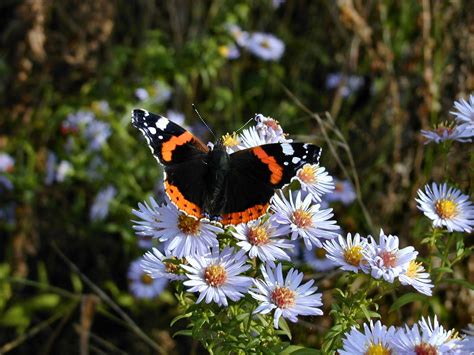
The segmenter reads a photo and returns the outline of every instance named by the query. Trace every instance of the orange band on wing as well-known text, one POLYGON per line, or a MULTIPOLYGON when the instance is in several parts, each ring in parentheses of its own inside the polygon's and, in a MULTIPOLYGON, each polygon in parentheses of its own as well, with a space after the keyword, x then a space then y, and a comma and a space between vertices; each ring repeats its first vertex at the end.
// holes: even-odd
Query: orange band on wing
POLYGON ((188 131, 185 132, 178 136, 174 136, 170 139, 162 144, 161 152, 162 158, 163 160, 168 162, 172 160, 172 154, 178 145, 179 146, 183 145, 193 140, 193 135, 188 131))
POLYGON ((268 208, 269 203, 260 205, 256 205, 245 210, 241 212, 235 212, 223 215, 221 222, 224 225, 228 225, 230 224, 235 225, 241 223, 245 223, 256 219, 265 214, 268 208))
POLYGON ((283 175, 283 169, 276 161, 274 157, 270 156, 260 147, 257 147, 253 149, 253 153, 265 164, 267 165, 271 173, 270 181, 273 185, 277 185, 282 179, 283 175))
POLYGON ((164 187, 167 194, 173 203, 181 210, 190 215, 200 218, 202 217, 201 212, 201 208, 195 204, 186 199, 179 190, 176 186, 172 185, 165 181, 164 183, 164 187))

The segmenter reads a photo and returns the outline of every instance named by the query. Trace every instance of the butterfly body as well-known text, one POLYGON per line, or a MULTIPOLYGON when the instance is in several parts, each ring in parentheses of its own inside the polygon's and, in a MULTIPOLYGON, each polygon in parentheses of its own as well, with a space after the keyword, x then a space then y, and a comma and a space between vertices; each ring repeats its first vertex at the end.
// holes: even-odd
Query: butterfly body
POLYGON ((321 151, 320 147, 304 143, 273 143, 245 149, 229 154, 220 140, 210 149, 188 131, 162 116, 156 115, 137 108, 132 114, 132 122, 144 135, 155 158, 164 166, 165 176, 165 191, 172 202, 181 210, 188 214, 199 218, 204 217, 219 221, 223 224, 237 224, 253 220, 266 213, 271 198, 276 190, 289 183, 299 169, 306 163, 313 164, 318 163, 321 151))

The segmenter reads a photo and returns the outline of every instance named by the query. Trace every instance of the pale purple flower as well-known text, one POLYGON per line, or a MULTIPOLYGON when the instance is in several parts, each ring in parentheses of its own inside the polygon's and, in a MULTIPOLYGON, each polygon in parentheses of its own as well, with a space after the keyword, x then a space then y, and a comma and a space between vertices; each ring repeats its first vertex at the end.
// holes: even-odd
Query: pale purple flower
POLYGON ((139 258, 131 263, 127 274, 129 281, 129 288, 131 292, 136 298, 143 299, 150 299, 154 298, 158 296, 163 292, 167 285, 169 279, 163 278, 152 278, 149 273, 144 271, 141 265, 143 259, 139 258))
POLYGON ((285 50, 285 44, 278 38, 272 34, 265 33, 259 32, 251 33, 246 43, 246 49, 253 54, 258 57, 264 60, 269 61, 274 61, 279 60, 282 56, 285 50))
POLYGON ((6 172, 8 173, 13 171, 15 163, 15 159, 10 155, 6 153, 0 153, 0 173, 4 173, 6 172))
POLYGON ((116 187, 110 185, 105 188, 99 191, 95 198, 92 206, 90 210, 90 217, 92 221, 98 221, 103 220, 107 217, 109 210, 109 206, 111 202, 115 196, 117 192, 116 187))
POLYGON ((395 335, 396 329, 393 327, 388 328, 379 321, 374 324, 370 320, 370 324, 364 323, 363 328, 364 328, 364 332, 359 331, 354 325, 351 329, 350 332, 346 333, 343 342, 343 348, 336 352, 341 355, 355 355, 378 354, 390 354, 394 353, 394 347, 393 342, 395 335))

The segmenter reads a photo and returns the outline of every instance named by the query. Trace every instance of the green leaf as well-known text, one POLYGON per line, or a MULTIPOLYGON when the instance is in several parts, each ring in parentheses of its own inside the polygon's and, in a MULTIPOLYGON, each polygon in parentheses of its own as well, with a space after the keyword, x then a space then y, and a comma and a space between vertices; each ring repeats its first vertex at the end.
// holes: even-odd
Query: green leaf
POLYGON ((321 353, 320 350, 315 349, 307 348, 303 346, 294 345, 290 345, 282 351, 279 353, 282 355, 290 355, 288 354, 297 355, 317 355, 321 353))
POLYGON ((173 337, 180 336, 178 335, 188 336, 192 336, 192 330, 182 330, 175 332, 173 335, 173 337))
POLYGON ((463 286, 472 290, 474 290, 474 284, 469 282, 465 280, 459 279, 445 279, 441 282, 444 283, 457 284, 463 286))
POLYGON ((409 303, 417 301, 425 301, 427 297, 427 296, 417 293, 408 293, 402 296, 393 303, 389 311, 392 312, 396 310, 409 303))
POLYGON ((279 327, 281 331, 282 332, 277 332, 286 335, 290 340, 292 339, 291 332, 291 331, 286 320, 282 317, 280 317, 279 322, 279 327))
POLYGON ((172 326, 178 321, 185 318, 190 318, 192 316, 192 312, 191 312, 189 313, 188 313, 176 316, 170 323, 170 326, 172 326))

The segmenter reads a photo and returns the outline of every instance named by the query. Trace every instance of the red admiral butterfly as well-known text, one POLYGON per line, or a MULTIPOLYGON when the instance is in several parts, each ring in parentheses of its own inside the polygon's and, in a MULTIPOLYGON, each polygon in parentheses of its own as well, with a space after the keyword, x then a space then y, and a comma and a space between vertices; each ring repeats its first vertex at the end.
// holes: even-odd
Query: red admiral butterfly
POLYGON ((280 143, 266 144, 228 154, 220 139, 211 150, 188 131, 164 117, 150 113, 142 109, 135 109, 132 113, 132 122, 144 135, 155 158, 165 167, 165 190, 171 201, 181 210, 190 215, 200 218, 206 216, 225 225, 242 223, 256 219, 266 213, 274 191, 289 183, 291 179, 304 164, 318 164, 322 149, 312 144, 296 143, 280 143))

